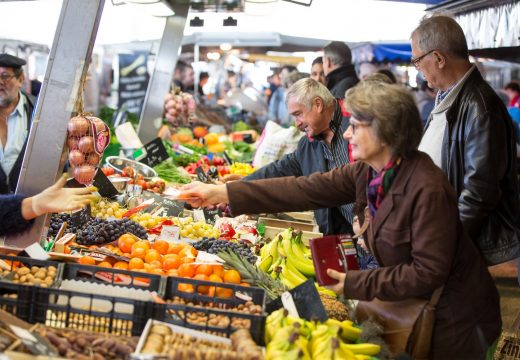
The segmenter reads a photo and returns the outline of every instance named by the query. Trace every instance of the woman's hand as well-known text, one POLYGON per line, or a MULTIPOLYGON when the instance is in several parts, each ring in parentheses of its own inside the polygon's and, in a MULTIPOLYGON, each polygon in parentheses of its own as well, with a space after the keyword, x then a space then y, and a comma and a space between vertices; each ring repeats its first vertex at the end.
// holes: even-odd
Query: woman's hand
POLYGON ((206 184, 199 182, 193 182, 180 188, 180 193, 178 197, 179 200, 185 201, 193 207, 203 207, 223 203, 228 203, 229 201, 226 185, 218 185, 206 184))
POLYGON ((97 196, 91 193, 98 190, 94 187, 72 188, 64 188, 68 176, 65 173, 56 183, 35 196, 25 199, 22 203, 22 216, 28 220, 39 216, 46 213, 53 213, 78 210, 89 204, 97 196))
POLYGON ((332 269, 327 269, 327 275, 332 278, 338 280, 338 284, 326 286, 328 288, 333 291, 339 295, 342 295, 344 292, 344 284, 346 276, 346 273, 342 273, 332 269))

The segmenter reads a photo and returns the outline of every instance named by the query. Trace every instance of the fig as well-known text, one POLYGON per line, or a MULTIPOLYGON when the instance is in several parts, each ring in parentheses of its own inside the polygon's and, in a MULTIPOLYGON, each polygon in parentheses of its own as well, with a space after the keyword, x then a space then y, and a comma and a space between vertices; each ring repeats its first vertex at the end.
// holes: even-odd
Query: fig
POLYGON ((95 167, 94 167, 90 165, 81 165, 83 166, 75 167, 73 172, 74 176, 75 179, 80 183, 84 185, 89 184, 91 184, 94 178, 96 171, 95 167))
POLYGON ((91 136, 83 136, 79 141, 79 150, 85 154, 94 152, 94 141, 91 136))
POLYGON ((70 135, 75 136, 82 136, 88 133, 89 127, 89 121, 85 118, 81 116, 77 116, 70 119, 68 125, 68 130, 70 135))
MULTIPOLYGON (((84 155, 81 151, 77 150, 72 150, 69 152, 69 156, 68 158, 71 165, 75 166, 79 166, 83 164, 85 159, 84 160, 84 155)), ((99 161, 99 156, 98 159, 99 161)))

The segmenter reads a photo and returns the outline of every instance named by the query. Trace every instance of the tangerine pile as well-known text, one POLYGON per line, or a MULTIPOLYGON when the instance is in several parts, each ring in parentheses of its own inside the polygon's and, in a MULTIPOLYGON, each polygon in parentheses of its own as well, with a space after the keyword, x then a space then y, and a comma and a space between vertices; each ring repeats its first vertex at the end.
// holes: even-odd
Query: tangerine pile
MULTIPOLYGON (((173 276, 214 282, 235 284, 245 286, 250 285, 242 282, 239 272, 232 269, 226 271, 222 265, 194 264, 198 251, 189 244, 181 243, 170 243, 164 240, 158 239, 152 243, 144 240, 137 240, 132 235, 126 234, 118 239, 117 246, 105 245, 104 247, 116 254, 130 258, 129 262, 122 261, 106 260, 96 265, 104 267, 142 272, 166 276, 173 276)), ((177 290, 190 293, 197 292, 205 295, 229 298, 233 296, 233 290, 212 286, 204 286, 200 285, 195 289, 193 285, 180 283, 177 290)), ((80 264, 95 265, 95 259, 89 256, 84 256, 78 260, 80 264)))

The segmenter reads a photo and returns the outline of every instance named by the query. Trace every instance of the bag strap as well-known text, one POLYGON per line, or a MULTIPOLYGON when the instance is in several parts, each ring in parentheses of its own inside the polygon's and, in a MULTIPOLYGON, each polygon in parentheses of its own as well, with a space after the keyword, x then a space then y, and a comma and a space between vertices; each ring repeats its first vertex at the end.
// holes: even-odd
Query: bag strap
POLYGON ((444 287, 444 285, 442 285, 434 291, 431 298, 429 302, 429 305, 432 307, 436 307, 437 304, 442 294, 444 287))

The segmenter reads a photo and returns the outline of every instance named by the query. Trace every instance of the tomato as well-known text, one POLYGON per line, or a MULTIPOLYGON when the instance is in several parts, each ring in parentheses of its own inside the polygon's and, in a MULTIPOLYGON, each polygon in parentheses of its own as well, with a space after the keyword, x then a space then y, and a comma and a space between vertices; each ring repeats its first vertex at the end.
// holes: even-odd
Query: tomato
POLYGON ((123 169, 122 174, 124 177, 128 177, 133 178, 135 175, 135 171, 132 167, 128 166, 123 169))
POLYGON ((110 167, 102 167, 102 172, 106 175, 104 176, 109 176, 114 175, 114 169, 110 167))

